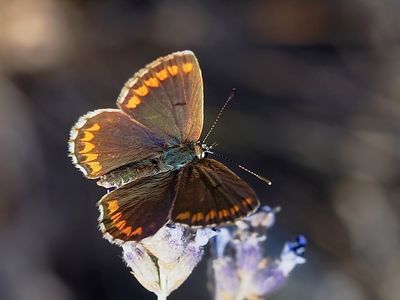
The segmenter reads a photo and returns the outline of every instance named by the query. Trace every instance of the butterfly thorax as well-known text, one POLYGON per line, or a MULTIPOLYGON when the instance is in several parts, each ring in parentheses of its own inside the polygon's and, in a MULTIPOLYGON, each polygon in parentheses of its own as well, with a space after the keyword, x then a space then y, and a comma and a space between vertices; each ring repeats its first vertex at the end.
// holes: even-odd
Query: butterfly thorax
POLYGON ((127 164, 116 169, 100 177, 96 184, 108 188, 119 187, 127 183, 143 177, 152 176, 161 173, 177 170, 192 162, 194 162, 204 157, 205 151, 199 143, 191 142, 167 148, 161 153, 144 160, 127 164))
POLYGON ((172 170, 177 170, 181 168, 191 162, 195 161, 204 157, 204 151, 200 144, 191 142, 190 143, 183 144, 176 147, 171 148, 164 152, 162 159, 168 167, 172 170))

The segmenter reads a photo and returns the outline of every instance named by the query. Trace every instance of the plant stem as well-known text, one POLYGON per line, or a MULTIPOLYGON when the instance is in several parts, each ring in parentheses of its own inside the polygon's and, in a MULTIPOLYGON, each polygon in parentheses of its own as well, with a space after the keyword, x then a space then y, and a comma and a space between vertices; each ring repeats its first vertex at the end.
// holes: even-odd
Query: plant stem
POLYGON ((164 293, 162 294, 158 294, 157 296, 157 300, 166 300, 167 298, 167 297, 164 293))
POLYGON ((161 300, 167 299, 168 294, 167 293, 167 278, 166 271, 165 273, 162 266, 159 266, 159 276, 161 293, 157 295, 158 298, 156 299, 161 300))

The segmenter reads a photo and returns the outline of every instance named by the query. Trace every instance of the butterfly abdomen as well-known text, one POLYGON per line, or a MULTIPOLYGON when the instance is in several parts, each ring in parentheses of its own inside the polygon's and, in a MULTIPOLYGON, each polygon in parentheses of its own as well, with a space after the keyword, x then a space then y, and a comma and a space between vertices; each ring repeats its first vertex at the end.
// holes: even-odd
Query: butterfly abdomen
POLYGON ((162 155, 141 161, 131 163, 116 169, 100 177, 97 184, 106 188, 119 187, 127 183, 141 178, 179 169, 198 158, 193 143, 168 148, 162 155))
POLYGON ((97 182, 97 184, 106 188, 119 187, 125 184, 143 177, 151 176, 168 171, 172 169, 165 165, 161 156, 150 159, 145 160, 138 162, 131 163, 116 169, 100 177, 100 178, 97 182))

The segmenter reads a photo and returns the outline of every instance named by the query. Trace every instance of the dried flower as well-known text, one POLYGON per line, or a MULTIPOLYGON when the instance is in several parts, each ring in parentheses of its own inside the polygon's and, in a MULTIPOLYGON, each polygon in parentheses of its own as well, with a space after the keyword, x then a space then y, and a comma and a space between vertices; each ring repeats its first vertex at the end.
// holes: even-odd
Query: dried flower
POLYGON ((223 228, 217 236, 215 244, 215 256, 212 261, 212 266, 214 277, 214 291, 215 299, 220 300, 258 299, 269 294, 283 285, 289 274, 297 264, 305 263, 305 259, 302 256, 305 249, 306 241, 303 236, 299 236, 292 241, 286 243, 279 259, 274 260, 264 257, 263 245, 266 240, 267 229, 273 225, 275 220, 275 214, 280 209, 271 209, 266 206, 257 213, 241 221, 237 222, 233 228, 223 228))
POLYGON ((209 239, 217 233, 210 229, 192 229, 177 225, 173 226, 164 226, 154 235, 143 240, 138 243, 130 242, 122 244, 123 252, 123 258, 135 277, 144 287, 158 296, 158 299, 165 299, 169 294, 180 286, 187 278, 201 259, 203 254, 203 246, 207 244, 209 239))

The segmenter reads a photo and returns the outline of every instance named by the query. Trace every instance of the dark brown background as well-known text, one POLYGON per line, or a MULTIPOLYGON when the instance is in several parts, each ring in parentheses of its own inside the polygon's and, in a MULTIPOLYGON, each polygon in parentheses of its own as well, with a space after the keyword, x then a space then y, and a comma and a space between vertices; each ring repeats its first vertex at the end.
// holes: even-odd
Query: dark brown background
MULTIPOLYGON (((0 299, 14 300, 37 299, 154 299, 153 295, 139 286, 120 259, 120 249, 103 240, 97 229, 95 203, 105 191, 83 177, 72 165, 67 155, 67 141, 70 128, 80 115, 97 108, 112 107, 123 83, 137 70, 155 58, 177 50, 190 49, 196 53, 202 67, 205 86, 205 128, 209 127, 233 86, 239 91, 209 141, 219 142, 219 150, 272 179, 273 187, 267 187, 254 178, 231 166, 254 187, 265 204, 282 206, 282 210, 268 240, 267 252, 277 256, 284 241, 301 232, 309 238, 308 263, 294 270, 287 285, 269 299, 379 300, 397 299, 400 292, 399 178, 400 106, 399 3, 395 1, 345 0, 193 1, 112 1, 0 0, 0 299)), ((206 260, 201 264, 179 290, 172 294, 171 299, 211 299, 206 289, 206 260)))

